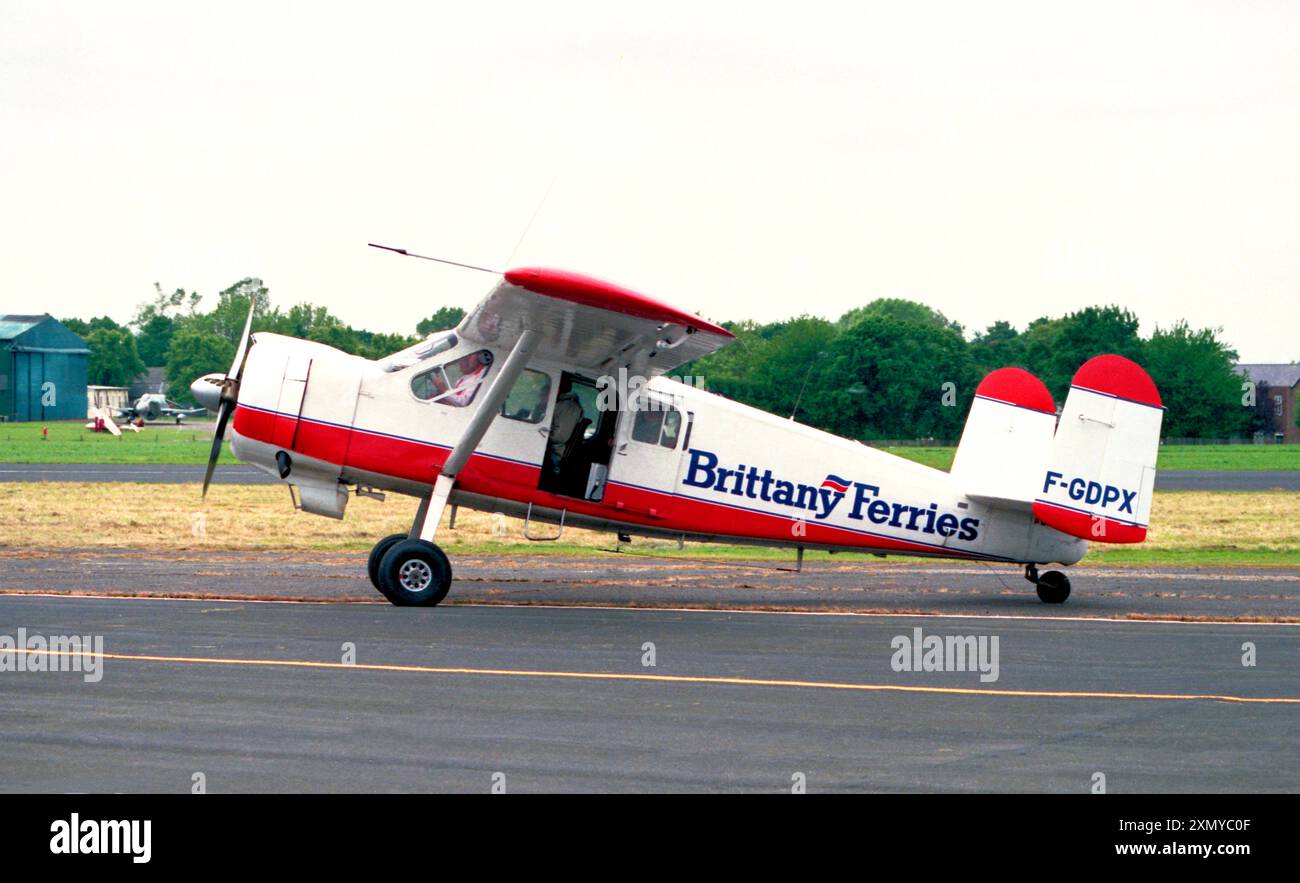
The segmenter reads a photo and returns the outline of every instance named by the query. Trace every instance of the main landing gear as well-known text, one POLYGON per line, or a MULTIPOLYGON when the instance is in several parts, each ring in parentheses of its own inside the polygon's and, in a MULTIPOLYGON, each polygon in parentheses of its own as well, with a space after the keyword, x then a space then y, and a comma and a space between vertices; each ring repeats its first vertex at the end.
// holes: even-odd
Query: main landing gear
POLYGON ((445 598, 450 588, 452 572, 447 556, 433 541, 444 509, 447 505, 459 472, 469 459, 497 414, 501 413, 507 395, 540 341, 539 331, 527 328, 522 331, 491 384, 480 400, 461 436, 441 465, 430 492, 423 497, 409 533, 389 536, 377 543, 370 554, 369 575, 378 590, 392 603, 399 606, 434 606, 445 598))
POLYGON ((451 587, 452 571, 448 558, 438 546, 429 541, 410 537, 406 534, 393 534, 379 541, 373 548, 369 558, 368 571, 371 582, 393 604, 399 606, 434 606, 445 598, 451 587))
POLYGON ((1065 574, 1059 571, 1048 571, 1040 576, 1036 564, 1026 564, 1025 578, 1036 585, 1037 594, 1042 602, 1052 604, 1059 604, 1064 602, 1069 596, 1071 588, 1069 579, 1065 574))

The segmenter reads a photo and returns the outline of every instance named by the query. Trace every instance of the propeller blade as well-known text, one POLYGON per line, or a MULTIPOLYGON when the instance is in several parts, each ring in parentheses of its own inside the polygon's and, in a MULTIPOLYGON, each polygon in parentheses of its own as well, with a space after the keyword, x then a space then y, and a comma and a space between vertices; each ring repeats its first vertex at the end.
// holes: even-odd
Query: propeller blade
POLYGON ((234 409, 234 403, 222 401, 220 405, 214 437, 204 479, 202 497, 205 498, 218 460, 221 452, 226 426, 230 416, 234 409))
POLYGON ((248 354, 255 303, 250 303, 250 307, 239 345, 231 368, 222 384, 222 389, 213 441, 206 469, 201 497, 205 498, 221 452, 226 426, 237 405, 239 383, 248 354))
POLYGON ((252 322, 256 303, 250 303, 250 308, 246 322, 236 354, 230 370, 227 376, 237 380, 241 377, 243 367, 247 354, 252 322))

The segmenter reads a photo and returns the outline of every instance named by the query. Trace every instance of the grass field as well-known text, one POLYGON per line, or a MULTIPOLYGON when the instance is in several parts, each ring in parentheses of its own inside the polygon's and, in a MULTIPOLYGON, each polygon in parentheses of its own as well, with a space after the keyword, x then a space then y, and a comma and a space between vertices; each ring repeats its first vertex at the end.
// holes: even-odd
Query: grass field
MULTIPOLYGON (((214 423, 209 421, 190 421, 179 427, 173 424, 146 426, 139 432, 124 431, 120 438, 87 430, 83 422, 17 423, 0 424, 0 463, 205 464, 209 454, 214 423), (48 439, 42 437, 42 426, 48 428, 48 439)), ((236 463, 226 444, 219 463, 236 463)))
MULTIPOLYGON (((197 487, 190 485, 132 485, 47 483, 35 494, 33 484, 0 484, 0 546, 13 549, 123 547, 157 550, 216 549, 245 550, 368 550, 379 537, 407 530, 415 509, 415 500, 391 495, 386 502, 353 497, 345 520, 338 521, 293 511, 284 487, 219 485, 211 491, 206 507, 201 504, 197 487)), ((1148 542, 1137 546, 1092 546, 1085 563, 1127 565, 1223 565, 1300 566, 1300 495, 1283 492, 1253 493, 1170 492, 1155 495, 1148 542)), ((438 540, 452 553, 530 552, 541 554, 581 554, 614 546, 612 535, 566 528, 562 543, 532 543, 523 538, 521 520, 462 510, 455 531, 443 530, 438 540)), ((680 552, 673 541, 635 539, 634 550, 684 557, 792 558, 792 550, 689 543, 680 552)), ((825 557, 825 553, 809 553, 809 561, 825 557)))
MULTIPOLYGON (((170 425, 148 426, 138 433, 125 432, 120 439, 107 434, 87 431, 83 422, 48 423, 49 440, 42 440, 40 423, 0 424, 0 462, 19 463, 201 464, 206 462, 211 442, 212 421, 197 421, 182 427, 170 425)), ((1166 470, 1300 470, 1300 445, 1162 446, 1157 469, 1166 470)), ((950 467, 954 450, 950 447, 897 447, 884 450, 944 470, 950 467)), ((220 463, 235 463, 226 446, 220 463)))

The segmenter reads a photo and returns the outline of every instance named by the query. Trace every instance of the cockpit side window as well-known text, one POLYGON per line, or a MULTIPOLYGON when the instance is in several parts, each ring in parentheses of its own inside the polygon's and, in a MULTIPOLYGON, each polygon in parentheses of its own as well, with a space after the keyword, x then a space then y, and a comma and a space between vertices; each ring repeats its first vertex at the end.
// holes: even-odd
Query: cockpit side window
POLYGON ((456 407, 462 407, 471 404, 489 372, 493 357, 488 349, 473 352, 427 371, 414 375, 411 380, 411 390, 417 398, 456 407))

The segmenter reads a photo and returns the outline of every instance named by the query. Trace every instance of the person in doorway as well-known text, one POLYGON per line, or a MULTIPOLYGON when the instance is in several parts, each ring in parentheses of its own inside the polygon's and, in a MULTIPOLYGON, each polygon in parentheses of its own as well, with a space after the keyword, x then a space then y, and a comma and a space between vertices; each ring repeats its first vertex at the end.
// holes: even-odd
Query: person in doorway
POLYGON ((575 430, 584 415, 581 403, 567 381, 563 380, 553 413, 548 444, 548 464, 552 474, 559 475, 564 453, 575 430))

